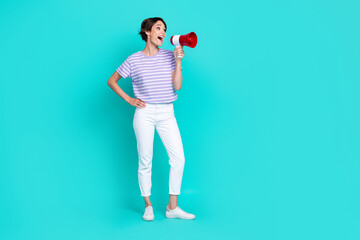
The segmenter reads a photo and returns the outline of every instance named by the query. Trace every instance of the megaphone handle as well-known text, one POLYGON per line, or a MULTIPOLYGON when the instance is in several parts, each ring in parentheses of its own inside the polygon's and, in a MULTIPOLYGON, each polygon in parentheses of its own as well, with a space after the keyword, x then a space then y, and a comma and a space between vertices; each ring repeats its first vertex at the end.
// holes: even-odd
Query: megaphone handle
MULTIPOLYGON (((183 55, 178 55, 177 57, 178 59, 183 57, 181 56, 183 55)), ((182 45, 176 45, 176 48, 175 49, 180 46, 182 45)))

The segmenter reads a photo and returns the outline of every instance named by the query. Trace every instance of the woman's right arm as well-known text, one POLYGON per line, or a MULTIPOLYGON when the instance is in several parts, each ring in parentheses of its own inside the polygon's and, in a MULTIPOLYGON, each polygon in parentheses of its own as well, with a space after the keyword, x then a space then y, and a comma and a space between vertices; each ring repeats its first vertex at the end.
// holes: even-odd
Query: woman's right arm
POLYGON ((140 107, 140 108, 145 106, 145 102, 139 99, 132 98, 125 93, 119 86, 117 83, 120 78, 122 78, 122 76, 116 71, 115 71, 108 81, 108 85, 112 88, 115 93, 116 93, 121 97, 127 102, 131 105, 134 106, 140 107))

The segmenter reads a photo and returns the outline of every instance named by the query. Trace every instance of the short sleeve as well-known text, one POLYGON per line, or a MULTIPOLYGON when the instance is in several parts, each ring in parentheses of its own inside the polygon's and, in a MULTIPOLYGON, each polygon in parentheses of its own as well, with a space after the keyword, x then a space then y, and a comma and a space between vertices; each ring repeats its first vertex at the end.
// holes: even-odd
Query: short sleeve
MULTIPOLYGON (((176 69, 176 65, 175 60, 174 52, 171 51, 170 53, 172 54, 171 67, 171 71, 174 71, 176 69)), ((182 67, 181 68, 182 70, 182 67)))
POLYGON ((124 78, 132 77, 131 76, 131 66, 129 58, 129 56, 117 69, 116 71, 124 78))

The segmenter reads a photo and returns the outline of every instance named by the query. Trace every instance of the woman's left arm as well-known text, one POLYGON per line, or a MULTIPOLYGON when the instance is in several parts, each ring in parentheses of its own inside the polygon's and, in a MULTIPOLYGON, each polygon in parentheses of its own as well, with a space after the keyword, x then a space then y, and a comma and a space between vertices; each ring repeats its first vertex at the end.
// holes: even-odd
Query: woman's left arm
POLYGON ((181 61, 184 56, 185 55, 181 45, 180 46, 179 48, 175 48, 174 54, 175 58, 176 69, 172 73, 172 79, 173 85, 175 90, 180 90, 182 86, 182 74, 181 65, 181 61), (183 56, 181 58, 177 58, 178 54, 179 55, 183 56))

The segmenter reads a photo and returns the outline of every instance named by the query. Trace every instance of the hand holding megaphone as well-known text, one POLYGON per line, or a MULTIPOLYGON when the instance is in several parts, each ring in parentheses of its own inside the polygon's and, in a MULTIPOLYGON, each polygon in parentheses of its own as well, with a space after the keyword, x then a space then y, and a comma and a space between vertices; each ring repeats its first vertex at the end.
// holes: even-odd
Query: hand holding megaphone
POLYGON ((181 60, 184 56, 185 54, 183 50, 183 46, 182 45, 178 45, 178 47, 177 45, 174 51, 174 54, 177 59, 177 60, 181 60))
MULTIPOLYGON (((187 46, 193 48, 197 45, 197 35, 193 32, 191 32, 185 35, 175 35, 170 38, 170 41, 172 45, 176 46, 176 48, 175 49, 180 46, 187 46)), ((183 57, 182 55, 178 55, 177 58, 181 58, 183 57)))

